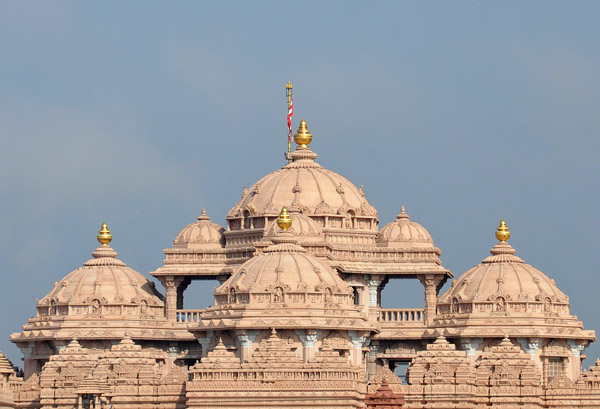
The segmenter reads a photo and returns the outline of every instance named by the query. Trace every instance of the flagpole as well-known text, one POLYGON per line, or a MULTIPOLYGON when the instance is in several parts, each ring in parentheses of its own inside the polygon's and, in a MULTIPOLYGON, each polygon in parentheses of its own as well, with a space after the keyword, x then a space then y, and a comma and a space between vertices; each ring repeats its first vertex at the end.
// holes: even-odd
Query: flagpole
MULTIPOLYGON (((289 155, 291 152, 291 130, 290 121, 291 119, 289 115, 290 107, 292 103, 292 92, 293 86, 292 84, 289 80, 286 85, 286 93, 288 108, 288 153, 289 155)), ((289 162, 290 164, 291 160, 288 154, 288 164, 289 162)))

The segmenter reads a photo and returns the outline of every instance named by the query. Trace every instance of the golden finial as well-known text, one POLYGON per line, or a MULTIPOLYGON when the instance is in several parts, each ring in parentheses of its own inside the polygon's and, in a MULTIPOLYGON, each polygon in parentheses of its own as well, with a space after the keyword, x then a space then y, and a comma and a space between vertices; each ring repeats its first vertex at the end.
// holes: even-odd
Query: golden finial
POLYGON ((501 220, 496 232, 495 233, 496 238, 501 242, 506 242, 510 237, 510 232, 506 224, 505 220, 501 220))
POLYGON ((112 236, 111 232, 108 228, 106 223, 103 223, 100 230, 99 230, 97 238, 98 242, 102 244, 103 246, 107 246, 112 240, 112 236))
POLYGON ((295 143, 299 145, 297 149, 308 149, 308 145, 312 142, 312 135, 309 131, 307 127, 306 120, 302 119, 297 132, 294 136, 295 143))
POLYGON ((286 89, 292 89, 293 87, 292 83, 289 81, 288 81, 286 85, 286 89))
POLYGON ((283 231, 287 231, 292 224, 292 220, 290 216, 286 207, 283 207, 279 216, 277 220, 277 224, 283 231))

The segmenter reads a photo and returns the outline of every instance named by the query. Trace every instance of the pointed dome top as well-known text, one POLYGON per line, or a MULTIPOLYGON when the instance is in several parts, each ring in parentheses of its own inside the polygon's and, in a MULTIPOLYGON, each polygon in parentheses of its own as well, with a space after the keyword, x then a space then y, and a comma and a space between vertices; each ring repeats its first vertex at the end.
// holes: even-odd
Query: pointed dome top
POLYGON ((197 221, 188 225, 182 229, 173 242, 174 243, 173 248, 202 249, 221 249, 224 245, 224 239, 223 235, 224 229, 219 225, 210 221, 210 218, 207 214, 206 210, 203 207, 201 215, 197 217, 197 221))
POLYGON ((563 292, 559 290, 554 281, 532 266, 525 263, 522 259, 515 255, 516 251, 507 241, 510 235, 503 220, 495 235, 500 240, 490 251, 491 255, 486 258, 479 264, 459 277, 448 291, 440 297, 441 302, 447 302, 454 297, 460 300, 486 300, 493 301, 502 296, 502 302, 511 301, 543 301, 547 299, 553 302, 568 303, 568 298, 563 292))
MULTIPOLYGON (((98 239, 102 244, 92 253, 93 258, 85 262, 83 266, 73 271, 56 284, 53 290, 38 302, 38 309, 42 315, 56 315, 58 305, 73 304, 81 305, 93 303, 93 309, 95 313, 100 313, 100 304, 104 303, 119 304, 137 304, 144 303, 150 306, 162 307, 162 296, 148 279, 138 272, 126 266, 124 262, 116 258, 118 253, 109 245, 107 236, 111 233, 104 222, 98 239)), ((75 314, 75 309, 68 309, 64 314, 75 314)), ((85 313, 89 312, 86 307, 85 313)))
MULTIPOLYGON (((235 204, 228 214, 228 220, 254 216, 278 216, 282 207, 296 208, 309 217, 334 216, 336 225, 331 227, 349 228, 350 223, 343 224, 340 218, 359 216, 363 218, 376 219, 378 213, 367 201, 363 191, 342 176, 326 169, 316 162, 317 154, 308 147, 312 137, 303 119, 295 138, 299 145, 295 151, 288 153, 286 157, 292 161, 280 169, 265 176, 257 182, 249 189, 244 189, 241 200, 235 204)), ((376 228, 367 223, 358 225, 365 228, 374 230, 376 228)), ((243 229, 242 225, 230 225, 231 230, 243 229)))
POLYGON ((297 244, 297 238, 289 231, 282 231, 272 238, 273 244, 246 262, 226 281, 215 290, 215 305, 206 310, 199 325, 205 328, 228 328, 232 326, 239 328, 287 328, 339 328, 352 329, 369 327, 366 316, 354 306, 352 289, 339 277, 338 273, 297 244), (337 314, 346 318, 341 322, 331 322, 331 314, 337 314), (221 318, 225 312, 228 318, 225 323, 221 318))
POLYGON ((396 217, 396 220, 387 224, 381 229, 377 242, 384 246, 406 248, 420 247, 421 248, 425 247, 430 248, 434 247, 432 238, 428 231, 420 224, 410 220, 409 216, 406 212, 403 205, 401 211, 396 217))

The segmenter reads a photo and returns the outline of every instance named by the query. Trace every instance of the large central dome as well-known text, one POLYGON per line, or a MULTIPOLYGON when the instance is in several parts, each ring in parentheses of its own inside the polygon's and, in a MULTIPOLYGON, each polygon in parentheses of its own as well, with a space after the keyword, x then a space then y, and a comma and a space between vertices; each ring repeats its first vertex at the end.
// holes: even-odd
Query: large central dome
MULTIPOLYGON (((241 200, 227 213, 232 231, 240 228, 265 227, 262 220, 259 225, 253 224, 252 218, 264 219, 264 216, 276 218, 282 207, 295 208, 319 222, 322 227, 376 230, 377 210, 368 203, 362 190, 340 175, 324 168, 315 161, 317 154, 311 151, 307 144, 302 144, 287 157, 292 161, 281 169, 267 175, 254 184, 250 189, 245 189, 241 200), (231 222, 240 219, 239 223, 231 222), (333 216, 330 220, 327 216, 333 216)), ((296 138, 309 134, 304 119, 299 128, 296 138)))

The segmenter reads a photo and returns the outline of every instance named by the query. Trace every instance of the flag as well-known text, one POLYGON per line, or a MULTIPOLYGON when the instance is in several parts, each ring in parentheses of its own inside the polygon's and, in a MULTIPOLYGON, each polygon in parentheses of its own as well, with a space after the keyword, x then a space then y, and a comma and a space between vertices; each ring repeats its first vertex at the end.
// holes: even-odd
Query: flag
POLYGON ((288 127, 288 142, 290 142, 291 144, 292 130, 292 126, 293 106, 293 96, 290 96, 290 103, 288 109, 287 121, 288 127))

